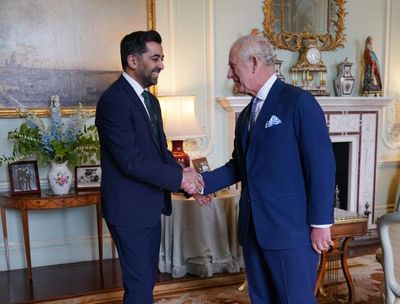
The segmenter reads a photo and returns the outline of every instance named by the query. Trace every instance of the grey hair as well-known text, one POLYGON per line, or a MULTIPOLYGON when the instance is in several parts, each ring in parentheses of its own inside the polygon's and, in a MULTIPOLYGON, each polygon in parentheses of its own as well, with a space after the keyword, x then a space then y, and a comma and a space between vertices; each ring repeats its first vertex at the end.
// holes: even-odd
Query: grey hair
POLYGON ((254 35, 248 35, 242 37, 235 41, 232 47, 239 47, 239 54, 243 60, 250 60, 254 56, 264 63, 265 66, 273 66, 275 62, 275 57, 272 52, 272 50, 269 44, 266 39, 260 36, 254 35))

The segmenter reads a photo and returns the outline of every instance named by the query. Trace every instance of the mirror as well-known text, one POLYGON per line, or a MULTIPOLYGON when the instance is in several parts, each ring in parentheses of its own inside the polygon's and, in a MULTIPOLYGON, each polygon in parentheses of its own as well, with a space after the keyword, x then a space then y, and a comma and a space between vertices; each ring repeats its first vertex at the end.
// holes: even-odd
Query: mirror
POLYGON ((342 47, 345 40, 344 28, 345 29, 345 7, 346 0, 264 0, 264 33, 274 46, 278 48, 294 51, 299 51, 303 44, 303 40, 313 40, 317 41, 319 50, 323 51, 334 50, 338 47, 342 47))

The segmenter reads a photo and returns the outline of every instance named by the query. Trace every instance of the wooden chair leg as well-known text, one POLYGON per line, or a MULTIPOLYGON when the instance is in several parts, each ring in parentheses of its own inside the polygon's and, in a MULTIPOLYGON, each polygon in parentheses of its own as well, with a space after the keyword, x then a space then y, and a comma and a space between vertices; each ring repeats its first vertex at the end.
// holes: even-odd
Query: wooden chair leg
POLYGON ((239 286, 237 290, 240 291, 244 291, 242 290, 246 289, 247 285, 247 279, 245 279, 243 283, 239 286))

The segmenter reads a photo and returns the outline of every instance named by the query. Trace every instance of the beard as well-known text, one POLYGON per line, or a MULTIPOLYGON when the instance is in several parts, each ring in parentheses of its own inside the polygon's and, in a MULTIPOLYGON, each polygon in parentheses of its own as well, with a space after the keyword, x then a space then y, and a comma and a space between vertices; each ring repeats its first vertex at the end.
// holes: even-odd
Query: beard
POLYGON ((143 73, 143 71, 139 74, 140 76, 140 84, 144 87, 142 88, 147 88, 153 85, 157 84, 158 80, 159 74, 161 71, 159 68, 155 68, 149 72, 143 73))

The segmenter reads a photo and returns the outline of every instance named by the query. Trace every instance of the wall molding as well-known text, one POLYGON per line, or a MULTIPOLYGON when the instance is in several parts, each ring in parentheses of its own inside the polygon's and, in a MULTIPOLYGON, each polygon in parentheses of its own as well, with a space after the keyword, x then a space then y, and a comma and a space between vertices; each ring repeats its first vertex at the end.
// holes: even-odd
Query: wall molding
POLYGON ((377 162, 378 168, 400 168, 400 159, 396 160, 397 159, 391 159, 387 160, 378 160, 377 162))
MULTIPOLYGON (((98 241, 97 234, 93 235, 81 236, 67 238, 63 238, 48 240, 31 241, 31 251, 32 267, 36 267, 69 263, 87 261, 98 260, 98 241)), ((9 247, 10 265, 11 269, 21 269, 26 267, 24 244, 23 242, 9 242, 9 247)), ((107 259, 112 257, 111 251, 112 245, 111 237, 109 233, 103 233, 103 259, 107 259)), ((0 271, 7 270, 4 246, 3 242, 0 243, 0 271)))
MULTIPOLYGON (((190 154, 192 158, 200 156, 208 156, 213 152, 216 141, 215 102, 215 61, 214 38, 214 0, 203 0, 202 7, 204 14, 204 27, 202 30, 202 35, 199 39, 199 43, 203 43, 206 51, 202 56, 205 63, 204 72, 205 83, 203 84, 206 92, 205 100, 196 100, 196 108, 200 110, 196 113, 205 129, 206 139, 188 140, 185 143, 185 148, 190 154)), ((179 88, 176 77, 179 72, 176 64, 179 60, 176 55, 177 49, 177 44, 176 29, 178 27, 176 14, 177 15, 179 0, 168 0, 168 17, 169 53, 171 64, 169 67, 170 83, 169 93, 173 95, 181 93, 176 89, 179 88)))
POLYGON ((383 86, 384 95, 387 96, 389 95, 389 91, 390 75, 389 70, 390 72, 390 62, 391 48, 390 50, 391 44, 391 33, 392 29, 391 24, 392 19, 391 16, 392 4, 392 0, 386 0, 386 14, 385 35, 385 39, 384 46, 385 44, 384 63, 384 88, 383 86))

